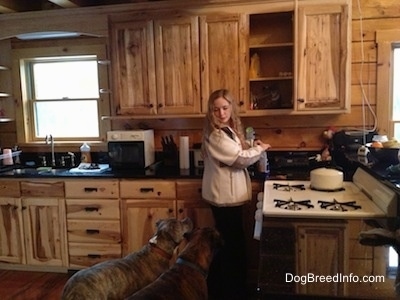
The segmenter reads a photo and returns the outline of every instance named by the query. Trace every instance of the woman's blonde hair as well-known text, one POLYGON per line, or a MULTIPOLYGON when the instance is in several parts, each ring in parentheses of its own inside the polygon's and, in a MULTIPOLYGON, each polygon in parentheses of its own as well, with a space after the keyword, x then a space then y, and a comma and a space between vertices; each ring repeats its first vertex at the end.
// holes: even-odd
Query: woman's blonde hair
POLYGON ((245 141, 244 133, 242 124, 239 116, 238 107, 231 94, 227 89, 220 89, 212 92, 209 97, 207 107, 208 107, 206 115, 203 133, 203 138, 208 138, 212 131, 216 129, 220 129, 222 127, 218 120, 215 116, 214 111, 214 101, 219 98, 223 98, 228 101, 232 108, 231 113, 231 117, 229 121, 229 126, 234 130, 236 134, 239 138, 243 147, 248 148, 248 145, 245 141))

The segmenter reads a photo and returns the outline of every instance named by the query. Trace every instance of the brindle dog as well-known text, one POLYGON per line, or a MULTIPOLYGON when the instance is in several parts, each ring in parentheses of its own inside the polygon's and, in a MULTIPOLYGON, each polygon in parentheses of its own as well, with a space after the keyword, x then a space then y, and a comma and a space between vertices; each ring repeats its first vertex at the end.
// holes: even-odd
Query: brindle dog
POLYGON ((213 252, 222 245, 222 240, 219 233, 215 229, 209 228, 195 229, 188 238, 188 243, 179 256, 175 264, 152 283, 146 287, 126 299, 132 300, 204 300, 208 299, 208 295, 206 279, 208 270, 213 257, 213 252))
POLYGON ((193 228, 193 222, 188 218, 181 221, 174 219, 168 219, 160 220, 156 222, 157 231, 147 244, 138 252, 132 253, 121 259, 115 259, 100 263, 86 269, 81 270, 73 275, 67 282, 63 290, 61 299, 66 300, 94 299, 98 300, 105 299, 123 299, 154 281, 162 273, 170 267, 169 263, 175 249, 184 238, 185 234, 189 233, 193 228))

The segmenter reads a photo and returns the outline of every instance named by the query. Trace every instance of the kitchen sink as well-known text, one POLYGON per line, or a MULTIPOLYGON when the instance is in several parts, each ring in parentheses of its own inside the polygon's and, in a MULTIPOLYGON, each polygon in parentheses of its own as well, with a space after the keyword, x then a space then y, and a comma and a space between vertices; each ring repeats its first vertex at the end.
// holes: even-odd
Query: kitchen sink
POLYGON ((66 172, 68 172, 69 168, 63 167, 18 167, 1 173, 13 174, 16 175, 37 176, 41 176, 41 175, 45 176, 54 175, 61 175, 65 173, 66 172))

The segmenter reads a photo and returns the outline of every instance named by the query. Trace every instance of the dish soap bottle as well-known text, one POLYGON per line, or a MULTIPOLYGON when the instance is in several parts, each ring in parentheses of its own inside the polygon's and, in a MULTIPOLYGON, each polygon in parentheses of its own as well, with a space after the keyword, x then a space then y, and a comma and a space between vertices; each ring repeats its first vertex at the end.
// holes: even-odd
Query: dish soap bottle
POLYGON ((80 146, 81 158, 81 162, 84 163, 91 163, 91 155, 90 151, 91 149, 90 147, 87 143, 83 143, 81 147, 80 146))

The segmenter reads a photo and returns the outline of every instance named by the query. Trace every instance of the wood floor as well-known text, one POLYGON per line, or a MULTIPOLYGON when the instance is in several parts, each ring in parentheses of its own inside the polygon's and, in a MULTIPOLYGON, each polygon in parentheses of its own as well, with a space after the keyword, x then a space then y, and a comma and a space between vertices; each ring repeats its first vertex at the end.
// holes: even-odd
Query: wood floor
POLYGON ((54 273, 26 271, 20 271, 0 270, 0 300, 7 300, 56 300, 60 299, 61 292, 63 287, 70 275, 65 273, 54 273))

